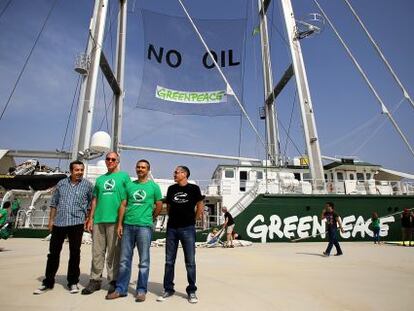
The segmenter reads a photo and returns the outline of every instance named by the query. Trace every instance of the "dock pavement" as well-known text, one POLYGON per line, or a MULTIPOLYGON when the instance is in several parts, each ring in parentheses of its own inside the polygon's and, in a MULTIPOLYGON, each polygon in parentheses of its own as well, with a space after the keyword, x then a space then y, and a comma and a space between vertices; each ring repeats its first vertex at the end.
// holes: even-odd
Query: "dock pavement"
MULTIPOLYGON (((281 243, 259 244, 231 249, 223 248, 198 248, 196 255, 197 269, 198 303, 193 305, 188 303, 185 292, 186 282, 185 267, 181 248, 178 255, 175 273, 176 294, 164 302, 157 302, 156 298, 162 291, 165 249, 161 247, 151 247, 151 262, 149 282, 149 291, 145 302, 136 303, 133 296, 136 284, 138 256, 135 251, 131 282, 128 296, 111 301, 105 300, 106 290, 103 289, 91 295, 70 294, 66 288, 66 274, 68 255, 68 247, 66 243, 62 252, 60 268, 57 275, 55 288, 41 295, 31 294, 40 284, 44 273, 49 242, 37 239, 11 238, 7 240, 0 240, 0 284, 0 310, 60 311, 97 310, 101 311, 156 310, 212 310, 216 311, 267 310, 414 310, 414 247, 406 247, 391 245, 376 245, 366 242, 345 242, 341 243, 345 255, 325 257, 321 255, 327 243, 281 243)), ((82 289, 88 283, 91 258, 91 245, 82 245, 80 285, 82 289)))

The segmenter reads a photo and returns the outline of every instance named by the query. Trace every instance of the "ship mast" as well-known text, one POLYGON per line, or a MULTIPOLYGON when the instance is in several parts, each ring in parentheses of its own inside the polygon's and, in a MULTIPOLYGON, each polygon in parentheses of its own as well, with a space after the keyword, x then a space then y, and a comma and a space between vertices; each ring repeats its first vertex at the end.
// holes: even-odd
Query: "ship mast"
POLYGON ((308 164, 312 178, 312 185, 314 193, 321 193, 325 192, 325 183, 322 160, 316 126, 306 72, 305 68, 295 19, 291 2, 291 0, 281 0, 290 49, 299 98, 306 145, 309 162, 308 164))
POLYGON ((272 71, 271 67, 270 54, 268 30, 267 23, 266 10, 270 1, 258 0, 259 13, 260 19, 260 32, 261 44, 262 58, 264 82, 264 91, 265 99, 272 95, 271 100, 265 100, 265 104, 264 111, 265 109, 266 134, 266 143, 267 147, 266 154, 272 165, 281 166, 280 149, 280 144, 278 128, 276 120, 277 120, 277 114, 274 106, 273 87, 272 71))
POLYGON ((86 65, 83 69, 77 71, 82 73, 81 95, 80 95, 77 121, 75 132, 74 144, 72 154, 72 160, 78 159, 89 160, 93 155, 93 150, 90 150, 90 145, 97 84, 99 69, 101 69, 115 97, 115 103, 113 108, 112 135, 112 142, 111 149, 118 152, 121 136, 122 118, 124 95, 124 75, 126 32, 127 6, 127 0, 119 0, 119 8, 117 38, 116 66, 114 74, 103 52, 103 42, 108 4, 108 0, 95 0, 93 15, 91 19, 87 49, 84 57, 86 65))

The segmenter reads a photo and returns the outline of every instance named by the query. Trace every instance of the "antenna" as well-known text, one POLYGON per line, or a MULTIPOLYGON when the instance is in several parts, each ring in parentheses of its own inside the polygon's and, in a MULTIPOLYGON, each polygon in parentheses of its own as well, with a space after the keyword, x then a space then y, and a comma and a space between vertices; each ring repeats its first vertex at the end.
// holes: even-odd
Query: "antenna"
POLYGON ((309 13, 305 18, 297 20, 295 20, 296 22, 295 36, 294 39, 300 40, 314 35, 316 34, 320 34, 325 28, 325 20, 324 18, 321 14, 317 13, 309 13))

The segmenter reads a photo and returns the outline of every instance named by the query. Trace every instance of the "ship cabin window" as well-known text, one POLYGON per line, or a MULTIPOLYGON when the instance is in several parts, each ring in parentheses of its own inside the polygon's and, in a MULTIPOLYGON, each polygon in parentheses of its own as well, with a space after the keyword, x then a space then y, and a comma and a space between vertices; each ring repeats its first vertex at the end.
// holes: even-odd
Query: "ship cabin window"
POLYGON ((256 179, 259 180, 263 180, 263 172, 261 171, 257 171, 256 174, 256 179))
POLYGON ((357 180, 359 181, 363 181, 364 179, 364 174, 362 173, 358 173, 356 174, 357 176, 357 180))
POLYGON ((241 171, 239 172, 240 182, 240 186, 239 188, 241 192, 245 192, 246 190, 246 183, 248 176, 247 171, 241 171))
POLYGON ((299 173, 294 173, 294 177, 295 179, 300 181, 301 179, 301 174, 299 173))
POLYGON ((344 179, 343 173, 342 172, 338 172, 336 173, 337 175, 337 180, 339 181, 343 181, 344 179))
POLYGON ((312 179, 311 174, 309 173, 303 173, 303 180, 306 181, 311 181, 312 179))
POLYGON ((334 174, 332 172, 330 173, 331 181, 334 181, 334 174))
POLYGON ((224 177, 227 178, 234 178, 234 170, 232 169, 226 169, 224 172, 224 177))
POLYGON ((355 180, 355 175, 352 173, 349 174, 349 179, 351 180, 355 180))
POLYGON ((371 178, 371 173, 366 173, 366 180, 370 180, 371 178))
POLYGON ((328 181, 328 174, 324 174, 325 181, 328 181))

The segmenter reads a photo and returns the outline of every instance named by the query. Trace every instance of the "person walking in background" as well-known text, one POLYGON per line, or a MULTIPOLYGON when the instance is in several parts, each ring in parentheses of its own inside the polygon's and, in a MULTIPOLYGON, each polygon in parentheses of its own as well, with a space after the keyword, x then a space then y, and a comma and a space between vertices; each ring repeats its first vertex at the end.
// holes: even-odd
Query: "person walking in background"
POLYGON ((70 254, 69 259, 67 275, 68 288, 71 294, 79 293, 78 281, 79 283, 80 270, 79 266, 82 237, 87 213, 91 203, 93 186, 89 181, 83 178, 84 170, 84 164, 80 161, 74 161, 70 163, 70 176, 59 181, 54 192, 51 200, 48 227, 51 232, 51 237, 49 245, 49 252, 46 267, 45 277, 41 285, 33 294, 42 294, 49 290, 53 289, 55 282, 55 276, 59 267, 60 255, 65 238, 68 237, 70 254))
POLYGON ((150 268, 150 250, 153 226, 154 221, 161 211, 162 207, 162 196, 160 188, 154 181, 149 179, 150 165, 148 161, 143 159, 138 161, 136 165, 136 171, 138 179, 128 184, 126 188, 127 196, 126 200, 123 200, 119 209, 117 232, 118 236, 121 240, 121 251, 120 264, 115 291, 107 295, 105 299, 114 299, 127 296, 131 273, 131 268, 134 249, 136 245, 139 256, 139 269, 135 299, 136 302, 145 302, 150 268))
POLYGON ((82 295, 89 295, 101 288, 102 279, 102 274, 104 267, 106 254, 106 262, 107 278, 109 282, 108 294, 115 291, 116 281, 119 266, 120 244, 117 236, 116 229, 118 218, 118 210, 122 202, 126 197, 126 187, 130 180, 129 175, 125 172, 119 170, 119 165, 120 161, 119 156, 116 152, 109 152, 106 156, 105 162, 108 172, 97 178, 94 189, 90 215, 87 223, 85 227, 87 231, 92 232, 92 258, 90 280, 88 284, 82 291, 82 295))
POLYGON ((326 229, 328 234, 329 242, 325 252, 323 252, 323 256, 329 256, 331 251, 332 247, 335 246, 337 253, 334 255, 337 256, 344 255, 339 244, 337 236, 338 224, 341 232, 344 232, 340 218, 338 214, 334 212, 334 203, 330 202, 327 202, 324 209, 322 213, 322 219, 326 219, 326 229))
POLYGON ((175 293, 174 284, 174 272, 177 253, 179 243, 181 242, 184 254, 188 285, 186 288, 189 303, 197 303, 198 299, 196 295, 197 288, 196 283, 195 241, 196 232, 195 231, 195 224, 196 220, 200 219, 203 211, 203 198, 200 189, 197 185, 189 183, 190 170, 185 166, 177 166, 174 172, 174 180, 176 183, 168 188, 166 199, 169 219, 168 220, 166 238, 166 255, 164 279, 163 283, 164 293, 156 299, 159 301, 164 301, 175 293))
POLYGON ((227 230, 226 231, 226 243, 224 247, 233 248, 234 248, 233 241, 233 236, 232 234, 235 224, 234 220, 232 216, 228 211, 226 207, 224 207, 223 206, 222 211, 224 214, 224 220, 223 229, 227 230))
POLYGON ((380 244, 380 220, 377 213, 375 212, 372 213, 372 219, 371 217, 373 231, 374 237, 374 244, 380 244))
POLYGON ((402 238, 402 245, 405 246, 405 241, 409 241, 407 246, 411 246, 412 242, 412 225, 413 217, 409 209, 408 208, 404 208, 403 213, 401 214, 401 218, 402 238))

